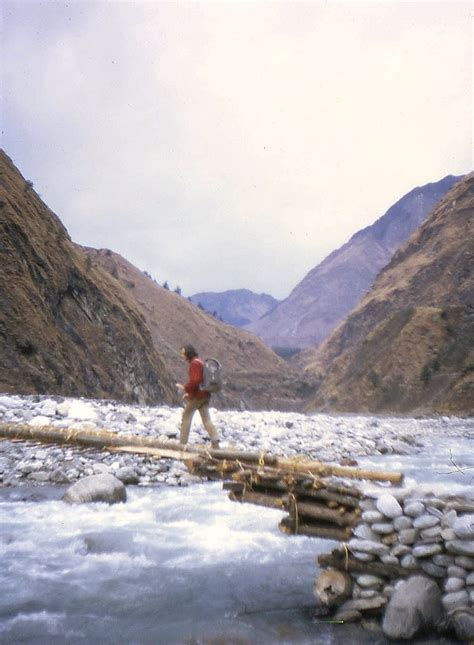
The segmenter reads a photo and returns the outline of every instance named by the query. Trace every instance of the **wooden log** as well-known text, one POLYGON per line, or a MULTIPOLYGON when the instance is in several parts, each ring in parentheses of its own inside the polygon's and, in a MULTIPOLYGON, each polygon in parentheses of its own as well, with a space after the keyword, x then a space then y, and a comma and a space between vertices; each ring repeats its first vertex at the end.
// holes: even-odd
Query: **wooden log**
POLYGON ((228 497, 231 501, 235 501, 243 503, 249 503, 276 509, 282 510, 282 502, 281 498, 277 496, 267 495, 260 493, 255 493, 252 491, 246 490, 241 493, 230 492, 228 497))
POLYGON ((292 472, 299 472, 315 474, 322 477, 329 476, 336 476, 369 480, 388 481, 395 484, 400 484, 403 479, 403 474, 395 472, 377 471, 371 471, 358 468, 330 465, 314 461, 305 461, 296 459, 278 458, 276 466, 292 472))
POLYGON ((352 527, 359 523, 359 516, 355 513, 341 512, 337 510, 331 509, 324 505, 315 503, 302 502, 292 497, 284 499, 284 509, 290 512, 292 517, 294 516, 300 518, 303 523, 307 517, 311 520, 320 520, 343 527, 352 527))
POLYGON ((338 551, 334 551, 330 554, 320 554, 317 559, 319 566, 324 567, 333 567, 345 571, 373 574, 391 579, 397 577, 404 577, 414 572, 397 565, 387 564, 379 561, 369 562, 363 562, 358 560, 351 555, 346 555, 338 551))
POLYGON ((339 605, 345 600, 351 596, 352 592, 352 578, 348 573, 332 568, 321 570, 313 589, 314 595, 319 606, 328 609, 339 605))
MULTIPOLYGON (((300 483, 292 487, 287 485, 283 480, 277 481, 265 481, 265 487, 279 491, 293 493, 300 500, 305 501, 309 501, 313 499, 322 500, 333 504, 335 508, 340 505, 352 508, 359 508, 359 498, 351 495, 343 495, 326 490, 323 488, 312 489, 308 488, 303 488, 300 483)), ((257 476, 256 481, 253 486, 260 487, 261 478, 257 476)))
POLYGON ((290 518, 283 518, 279 524, 279 529, 284 533, 294 535, 302 535, 340 541, 347 541, 351 535, 351 530, 349 527, 343 528, 335 526, 324 525, 313 523, 296 522, 290 518))

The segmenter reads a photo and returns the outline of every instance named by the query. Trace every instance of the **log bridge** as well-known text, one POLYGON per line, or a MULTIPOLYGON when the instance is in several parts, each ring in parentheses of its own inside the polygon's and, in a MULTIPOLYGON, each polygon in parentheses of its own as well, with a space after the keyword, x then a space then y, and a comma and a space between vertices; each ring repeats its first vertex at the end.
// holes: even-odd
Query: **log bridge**
POLYGON ((76 446, 145 455, 157 459, 173 459, 183 461, 191 474, 212 480, 222 480, 224 489, 229 491, 229 498, 235 502, 255 504, 284 511, 288 514, 279 523, 280 530, 286 534, 303 535, 343 541, 349 540, 353 529, 360 521, 361 510, 359 504, 362 493, 359 487, 346 480, 372 480, 400 484, 403 478, 402 473, 363 470, 358 468, 323 463, 302 457, 284 458, 267 453, 244 452, 230 448, 210 449, 203 445, 183 445, 174 441, 162 441, 130 434, 120 434, 107 430, 78 430, 49 426, 33 427, 25 424, 3 423, 0 427, 0 437, 9 440, 72 444, 76 446))

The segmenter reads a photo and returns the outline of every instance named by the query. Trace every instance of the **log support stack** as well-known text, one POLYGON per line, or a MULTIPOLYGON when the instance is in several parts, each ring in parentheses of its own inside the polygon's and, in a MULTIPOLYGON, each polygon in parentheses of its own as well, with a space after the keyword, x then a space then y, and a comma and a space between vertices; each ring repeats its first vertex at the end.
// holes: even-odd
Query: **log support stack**
POLYGON ((341 476, 353 479, 367 479, 400 482, 402 476, 397 473, 374 472, 298 459, 283 459, 265 455, 240 455, 240 459, 232 459, 232 454, 221 450, 207 457, 200 456, 185 461, 189 471, 193 474, 210 479, 224 480, 224 489, 229 490, 229 497, 232 501, 255 504, 288 512, 280 522, 279 529, 286 534, 301 535, 343 541, 349 540, 353 528, 359 523, 361 512, 359 505, 361 493, 358 487, 339 480, 341 476))

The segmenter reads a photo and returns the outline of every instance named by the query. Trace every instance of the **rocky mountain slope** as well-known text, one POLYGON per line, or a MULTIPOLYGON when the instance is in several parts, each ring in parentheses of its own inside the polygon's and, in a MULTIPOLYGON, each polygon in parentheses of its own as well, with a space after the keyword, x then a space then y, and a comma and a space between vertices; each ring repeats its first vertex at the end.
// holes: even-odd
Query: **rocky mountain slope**
POLYGON ((143 318, 133 305, 126 292, 101 269, 92 265, 85 254, 73 243, 59 219, 42 201, 4 152, 0 150, 0 391, 12 393, 45 393, 118 399, 146 403, 172 403, 177 400, 172 376, 154 343, 143 318))
POLYGON ((418 227, 435 205, 460 178, 449 176, 438 182, 414 189, 395 204, 374 224, 358 232, 344 245, 332 253, 309 273, 295 288, 288 297, 263 318, 246 326, 272 347, 306 347, 319 345, 350 312, 371 285, 379 271, 388 263, 396 250, 418 227))
POLYGON ((309 408, 337 409, 342 411, 403 412, 411 411, 473 414, 474 410, 474 278, 474 172, 452 188, 421 226, 398 251, 379 275, 372 288, 346 320, 321 347, 306 356, 308 370, 319 378, 320 386, 309 408))
POLYGON ((224 371, 225 387, 222 393, 213 397, 218 406, 289 410, 302 408, 304 398, 313 389, 313 377, 309 374, 301 378, 298 372, 293 370, 255 335, 219 321, 211 314, 204 311, 181 296, 160 286, 149 277, 121 256, 108 250, 89 249, 85 249, 93 266, 106 270, 114 280, 126 290, 135 307, 143 314, 155 345, 164 357, 167 365, 177 381, 182 381, 186 375, 186 368, 178 354, 182 344, 193 343, 202 357, 215 357, 221 362, 224 371))
POLYGON ((271 311, 280 302, 270 295, 265 293, 257 294, 248 289, 236 289, 218 293, 212 292, 203 292, 192 295, 190 299, 193 303, 202 306, 207 312, 214 313, 223 321, 238 327, 242 327, 260 318, 271 311))

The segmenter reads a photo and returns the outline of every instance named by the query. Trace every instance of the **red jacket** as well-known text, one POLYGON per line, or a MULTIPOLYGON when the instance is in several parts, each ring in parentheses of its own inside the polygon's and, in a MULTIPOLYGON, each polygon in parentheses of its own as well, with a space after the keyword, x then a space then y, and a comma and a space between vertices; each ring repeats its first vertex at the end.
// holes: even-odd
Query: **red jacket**
POLYGON ((199 389, 199 387, 203 380, 203 372, 204 368, 203 363, 200 358, 195 357, 189 362, 188 383, 185 384, 184 389, 190 398, 200 398, 204 399, 209 397, 209 393, 199 389))

